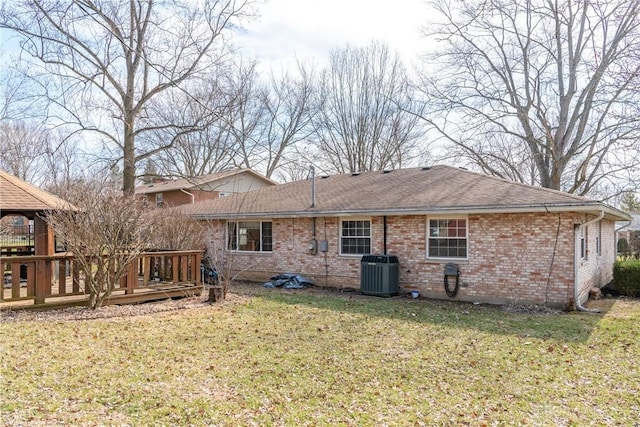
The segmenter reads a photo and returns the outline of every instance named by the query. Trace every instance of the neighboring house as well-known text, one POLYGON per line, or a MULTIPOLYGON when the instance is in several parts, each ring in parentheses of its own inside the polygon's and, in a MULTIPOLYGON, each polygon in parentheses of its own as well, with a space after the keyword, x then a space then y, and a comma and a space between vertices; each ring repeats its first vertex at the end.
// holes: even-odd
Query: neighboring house
POLYGON ((363 254, 385 254, 398 256, 398 281, 401 292, 419 290, 422 296, 448 299, 444 286, 444 266, 451 261, 459 265, 461 286, 454 299, 475 302, 537 304, 566 308, 581 308, 592 287, 602 287, 612 279, 612 268, 615 258, 615 221, 630 219, 628 214, 597 201, 558 191, 527 185, 447 166, 328 176, 278 185, 227 198, 184 206, 180 209, 197 220, 207 221, 217 243, 217 259, 223 260, 237 278, 265 281, 276 273, 300 273, 323 286, 359 288, 363 254))
POLYGON ((631 214, 631 220, 623 223, 619 223, 617 228, 618 230, 618 249, 621 253, 630 255, 632 254, 637 257, 640 253, 640 214, 631 214))
POLYGON ((135 188, 135 193, 145 196, 148 203, 153 204, 159 207, 166 206, 176 206, 206 200, 211 200, 233 194, 275 185, 275 182, 250 169, 234 169, 188 179, 164 179, 135 188))

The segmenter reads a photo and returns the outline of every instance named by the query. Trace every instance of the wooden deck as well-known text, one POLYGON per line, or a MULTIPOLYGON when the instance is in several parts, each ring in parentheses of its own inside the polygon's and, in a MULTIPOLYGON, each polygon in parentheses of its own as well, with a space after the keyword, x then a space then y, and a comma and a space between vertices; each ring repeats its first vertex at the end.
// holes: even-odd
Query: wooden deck
MULTIPOLYGON (((4 274, 3 287, 0 296, 0 310, 31 309, 54 309, 88 304, 88 296, 84 288, 84 281, 80 272, 75 266, 73 256, 64 254, 51 256, 18 256, 2 257, 0 261, 4 274)), ((137 303, 162 299, 201 295, 202 287, 200 265, 201 251, 168 251, 166 252, 147 252, 138 257, 129 267, 129 271, 108 299, 104 300, 104 305, 137 303)))

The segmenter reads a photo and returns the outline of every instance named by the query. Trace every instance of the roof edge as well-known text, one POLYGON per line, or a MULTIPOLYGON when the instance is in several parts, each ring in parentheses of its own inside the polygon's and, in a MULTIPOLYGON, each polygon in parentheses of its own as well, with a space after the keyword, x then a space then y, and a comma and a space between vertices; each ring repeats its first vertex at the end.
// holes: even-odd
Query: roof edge
POLYGON ((413 215, 462 215, 485 214, 520 213, 553 213, 570 212, 589 213, 597 215, 604 212, 606 218, 617 221, 631 221, 631 215, 612 207, 598 202, 584 204, 527 205, 519 206, 493 206, 489 207, 475 206, 464 207, 422 208, 393 209, 385 210, 332 210, 310 209, 302 211, 280 212, 260 212, 243 214, 242 212, 235 212, 231 214, 196 214, 190 215, 193 219, 200 220, 228 219, 232 217, 237 219, 315 217, 328 216, 332 217, 353 216, 390 216, 413 215))

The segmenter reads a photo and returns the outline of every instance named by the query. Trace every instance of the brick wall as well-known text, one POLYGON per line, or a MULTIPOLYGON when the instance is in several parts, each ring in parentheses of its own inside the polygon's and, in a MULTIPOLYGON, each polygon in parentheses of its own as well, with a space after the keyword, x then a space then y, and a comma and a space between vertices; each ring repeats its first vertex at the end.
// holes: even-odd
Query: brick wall
MULTIPOLYGON (((468 216, 468 260, 449 260, 459 264, 461 286, 455 299, 495 303, 531 303, 570 308, 574 297, 574 223, 578 220, 571 214, 500 214, 468 216)), ((236 278, 266 282, 272 275, 287 272, 298 273, 315 280, 318 285, 345 288, 360 288, 360 256, 344 256, 339 254, 339 217, 316 218, 315 225, 316 239, 328 241, 328 251, 313 254, 308 250, 314 228, 313 219, 305 218, 273 219, 273 253, 223 252, 224 221, 209 222, 209 226, 216 231, 216 250, 218 259, 225 260, 236 278)), ((399 256, 399 284, 403 292, 418 289, 423 296, 448 299, 443 286, 445 260, 433 260, 426 257, 427 220, 425 216, 392 216, 387 218, 387 253, 399 256)), ((604 285, 610 280, 612 263, 614 258, 613 222, 604 220, 602 228, 602 256, 588 258, 588 262, 580 267, 579 274, 585 288, 604 285)), ((382 253, 384 249, 384 218, 371 216, 373 253, 382 253)), ((589 245, 595 247, 595 224, 589 233, 589 245)))
MULTIPOLYGON (((590 288, 595 287, 601 288, 613 280, 613 274, 612 267, 616 257, 615 226, 615 222, 608 220, 601 220, 601 234, 602 238, 601 247, 601 253, 597 254, 596 247, 597 223, 587 226, 587 258, 579 260, 578 265, 578 285, 580 302, 585 302, 588 298, 588 293, 590 288)), ((590 218, 583 217, 580 222, 585 224, 590 218)))

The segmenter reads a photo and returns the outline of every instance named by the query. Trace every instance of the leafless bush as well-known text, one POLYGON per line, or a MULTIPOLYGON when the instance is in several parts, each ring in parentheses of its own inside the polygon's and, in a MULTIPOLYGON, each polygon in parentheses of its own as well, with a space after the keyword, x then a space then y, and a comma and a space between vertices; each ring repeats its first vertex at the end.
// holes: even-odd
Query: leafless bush
POLYGON ((146 232, 146 217, 143 213, 145 208, 141 200, 132 196, 124 195, 119 191, 94 184, 71 187, 62 197, 74 205, 78 210, 47 211, 44 218, 51 224, 56 236, 69 252, 73 253, 74 259, 84 277, 85 288, 89 295, 89 306, 95 309, 101 306, 104 300, 109 297, 127 271, 129 264, 135 260, 145 248, 149 247, 151 233, 146 232))
POLYGON ((178 209, 156 208, 146 214, 148 221, 147 231, 149 235, 150 248, 165 250, 186 250, 203 249, 205 248, 203 227, 196 221, 184 214, 178 209))

